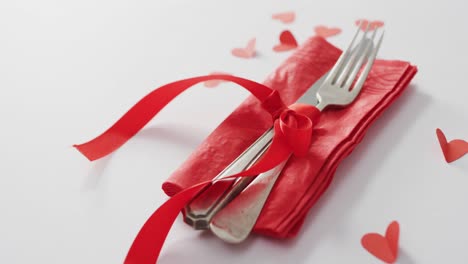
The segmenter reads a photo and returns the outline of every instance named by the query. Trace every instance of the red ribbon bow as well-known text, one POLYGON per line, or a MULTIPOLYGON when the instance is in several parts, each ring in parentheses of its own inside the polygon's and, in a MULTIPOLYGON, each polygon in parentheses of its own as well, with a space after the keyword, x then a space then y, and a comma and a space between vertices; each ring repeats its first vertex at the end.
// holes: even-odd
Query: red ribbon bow
MULTIPOLYGON (((198 83, 211 80, 222 80, 234 82, 245 88, 261 102, 263 108, 271 114, 274 124, 274 135, 271 146, 258 162, 250 168, 237 174, 223 178, 244 177, 251 177, 272 169, 287 159, 292 154, 299 156, 303 156, 307 154, 311 141, 313 126, 318 121, 320 112, 316 107, 305 104, 296 104, 286 107, 280 97, 278 92, 262 84, 253 81, 230 75, 209 75, 186 79, 167 84, 153 91, 138 102, 113 125, 105 132, 89 142, 74 146, 91 161, 109 154, 121 146, 141 129, 162 109, 177 96, 192 86, 198 83)), ((172 197, 162 205, 153 213, 140 230, 131 247, 125 260, 125 264, 151 264, 156 262, 168 233, 179 212, 199 193, 212 184, 212 181, 206 181, 185 189, 172 197)))

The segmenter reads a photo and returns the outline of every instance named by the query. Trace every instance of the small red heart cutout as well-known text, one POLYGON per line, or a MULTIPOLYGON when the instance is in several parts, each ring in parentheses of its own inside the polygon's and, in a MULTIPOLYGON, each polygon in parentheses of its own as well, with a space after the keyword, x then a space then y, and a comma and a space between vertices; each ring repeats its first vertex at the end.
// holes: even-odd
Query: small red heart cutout
POLYGON ((399 228, 399 224, 397 221, 393 221, 387 228, 386 232, 385 237, 377 233, 370 233, 366 234, 362 237, 361 242, 362 246, 370 253, 376 257, 384 262, 389 263, 393 263, 397 260, 398 254, 399 228))
POLYGON ((280 44, 275 45, 273 48, 273 50, 279 52, 284 51, 288 51, 297 48, 298 44, 295 38, 292 33, 288 30, 284 30, 286 31, 281 32, 279 39, 280 40, 280 44))
POLYGON ((323 26, 318 26, 316 27, 315 28, 315 32, 317 36, 320 36, 324 38, 330 37, 338 34, 341 33, 341 29, 339 28, 335 28, 323 26))
POLYGON ((251 58, 255 56, 255 51, 256 39, 254 38, 248 41, 246 48, 234 48, 231 52, 234 56, 242 58, 251 58))
MULTIPOLYGON (((212 88, 217 86, 222 82, 226 82, 223 80, 208 80, 210 81, 206 81, 203 83, 205 87, 212 88)), ((222 74, 223 75, 230 75, 229 73, 221 72, 213 72, 208 75, 218 75, 222 74)))
POLYGON ((446 161, 448 163, 452 162, 460 158, 466 154, 468 153, 468 142, 465 141, 460 139, 456 139, 449 142, 447 142, 447 140, 444 134, 441 129, 437 128, 436 130, 436 134, 443 153, 446 161))
POLYGON ((355 23, 358 27, 360 25, 361 30, 366 30, 370 22, 369 30, 374 30, 376 29, 384 26, 384 22, 382 21, 377 20, 373 21, 370 21, 366 19, 360 19, 355 21, 355 23))
POLYGON ((272 18, 280 21, 287 24, 290 23, 292 23, 295 19, 295 13, 293 12, 283 12, 285 13, 280 13, 274 14, 273 13, 272 18))

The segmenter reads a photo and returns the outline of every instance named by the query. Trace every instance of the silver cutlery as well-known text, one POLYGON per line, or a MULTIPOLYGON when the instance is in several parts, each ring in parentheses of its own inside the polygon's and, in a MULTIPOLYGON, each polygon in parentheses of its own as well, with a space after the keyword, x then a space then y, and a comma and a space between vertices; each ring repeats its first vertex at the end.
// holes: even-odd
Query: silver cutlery
MULTIPOLYGON (((358 30, 347 50, 342 54, 321 85, 315 95, 318 102, 316 106, 320 111, 331 105, 343 107, 348 105, 353 102, 359 93, 369 73, 381 44, 383 37, 383 32, 380 36, 375 46, 374 41, 378 30, 374 30, 370 38, 367 37, 369 29, 368 27, 362 34, 363 35, 355 50, 352 50, 355 41, 360 31, 358 30), (362 72, 357 78, 360 68, 366 63, 362 72)), ((259 175, 236 197, 216 214, 213 217, 209 225, 211 231, 220 238, 225 241, 231 243, 239 243, 245 240, 251 232, 272 189, 286 162, 284 162, 275 168, 259 175)), ((297 102, 310 102, 311 89, 297 102)))
MULTIPOLYGON (((221 180, 217 182, 200 196, 192 201, 185 209, 185 221, 190 224, 196 229, 209 229, 211 220, 216 213, 223 208, 247 186, 251 182, 252 178, 242 178, 235 180, 221 180)), ((219 179, 225 176, 239 172, 247 168, 254 163, 261 156, 268 146, 273 135, 272 128, 267 131, 223 171, 214 179, 219 179)), ((359 30, 355 35, 351 44, 347 51, 344 52, 332 70, 336 71, 347 72, 352 78, 348 77, 349 81, 342 79, 347 76, 336 74, 335 82, 341 82, 348 81, 344 84, 347 84, 353 79, 357 72, 351 71, 351 64, 359 61, 363 54, 364 44, 364 36, 362 40, 356 47, 352 47, 355 40, 359 32, 359 30)), ((318 102, 315 95, 320 84, 324 82, 325 75, 320 80, 307 91, 298 101, 308 103, 318 102)), ((354 89, 355 92, 343 95, 349 96, 358 91, 354 89)), ((327 81, 332 78, 328 76, 327 81)), ((258 178, 257 182, 261 182, 258 178)), ((361 65, 364 62, 360 61, 361 65)), ((320 104, 317 105, 321 108, 320 104)), ((322 102, 325 102, 322 98, 322 102)))

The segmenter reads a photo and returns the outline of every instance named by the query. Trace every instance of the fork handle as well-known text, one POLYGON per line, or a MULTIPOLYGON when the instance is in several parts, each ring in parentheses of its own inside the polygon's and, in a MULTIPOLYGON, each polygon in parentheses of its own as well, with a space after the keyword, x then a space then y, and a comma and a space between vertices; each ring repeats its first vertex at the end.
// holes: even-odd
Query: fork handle
MULTIPOLYGON (((240 178, 221 180, 216 182, 195 198, 184 208, 184 221, 190 225, 195 229, 209 229, 209 224, 214 215, 233 199, 252 181, 252 177, 240 177, 240 178)), ((219 179, 223 177, 241 172, 254 164, 263 154, 269 146, 273 137, 273 128, 271 127, 219 174, 214 179, 219 179)))
POLYGON ((288 160, 286 160, 269 171, 259 174, 249 185, 245 187, 243 191, 228 204, 219 211, 213 218, 210 224, 210 230, 223 241, 231 243, 239 243, 243 241, 247 238, 254 227, 267 199, 284 167, 288 160))

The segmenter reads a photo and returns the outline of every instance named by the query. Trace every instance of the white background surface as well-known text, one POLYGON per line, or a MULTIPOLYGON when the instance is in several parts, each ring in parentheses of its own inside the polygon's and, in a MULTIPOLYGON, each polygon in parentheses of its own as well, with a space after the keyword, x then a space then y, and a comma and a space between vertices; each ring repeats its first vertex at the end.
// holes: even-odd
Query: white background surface
POLYGON ((282 29, 291 29, 300 43, 313 34, 313 28, 320 24, 343 28, 343 33, 328 40, 343 48, 354 31, 353 21, 360 18, 378 19, 386 21, 386 37, 380 52, 380 58, 409 60, 420 68, 409 90, 375 124, 353 154, 342 163, 329 190, 310 213, 299 237, 290 241, 275 241, 255 236, 240 246, 224 244, 209 234, 194 232, 179 219, 170 233, 159 263, 379 263, 359 245, 362 235, 368 232, 383 233, 391 220, 399 220, 401 227, 400 263, 468 263, 468 155, 452 164, 445 163, 435 135, 435 127, 441 127, 449 139, 462 138, 468 140, 467 33, 468 18, 465 1, 139 1, 31 1, 2 1, 0 7, 0 263, 121 263, 138 230, 149 216, 166 198, 160 188, 162 182, 191 152, 248 94, 228 83, 208 90, 202 86, 191 90, 176 100, 131 141, 109 157, 90 163, 70 145, 89 140, 106 129, 139 99, 154 88, 171 81, 215 71, 224 71, 262 82, 290 53, 273 53, 272 47, 282 29), (246 61, 230 55, 230 49, 244 45, 251 37, 256 37, 259 57, 246 61), (298 18, 292 25, 285 25, 271 19, 272 13, 295 10, 298 18))

